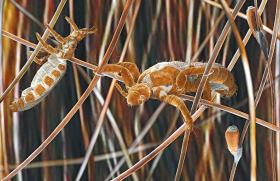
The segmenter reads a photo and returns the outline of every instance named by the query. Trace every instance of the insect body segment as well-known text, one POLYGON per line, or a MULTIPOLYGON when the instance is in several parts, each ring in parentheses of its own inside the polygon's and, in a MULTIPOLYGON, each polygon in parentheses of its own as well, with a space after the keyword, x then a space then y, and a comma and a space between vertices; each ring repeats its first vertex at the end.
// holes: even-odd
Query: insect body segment
MULTIPOLYGON (((234 82, 234 78, 232 74, 225 68, 222 65, 215 63, 210 74, 207 81, 206 86, 210 86, 210 89, 220 93, 223 96, 231 97, 235 92, 236 92, 237 88, 236 84, 234 82)), ((199 63, 195 63, 188 68, 184 70, 179 73, 176 79, 176 83, 180 90, 181 89, 185 89, 184 92, 194 92, 196 91, 201 78, 205 70, 205 64, 199 63)))
POLYGON ((54 37, 60 44, 59 46, 55 48, 49 45, 41 38, 39 34, 36 34, 38 41, 41 43, 47 54, 43 54, 41 53, 35 58, 35 62, 39 64, 43 64, 40 68, 36 73, 31 83, 31 86, 25 89, 22 93, 20 98, 12 102, 9 108, 13 111, 23 111, 29 109, 33 107, 41 101, 46 96, 65 74, 67 66, 67 59, 70 59, 73 55, 77 45, 86 35, 95 33, 95 28, 88 28, 78 29, 77 25, 70 19, 66 17, 66 19, 74 30, 70 35, 64 38, 57 33, 51 28, 48 25, 46 26, 50 32, 54 37))
POLYGON ((23 91, 20 98, 16 100, 12 103, 10 107, 12 111, 23 111, 31 108, 38 104, 44 97, 48 95, 48 94, 66 72, 66 61, 57 57, 55 56, 57 55, 50 55, 47 62, 41 66, 39 70, 37 72, 31 83, 31 86, 23 91))

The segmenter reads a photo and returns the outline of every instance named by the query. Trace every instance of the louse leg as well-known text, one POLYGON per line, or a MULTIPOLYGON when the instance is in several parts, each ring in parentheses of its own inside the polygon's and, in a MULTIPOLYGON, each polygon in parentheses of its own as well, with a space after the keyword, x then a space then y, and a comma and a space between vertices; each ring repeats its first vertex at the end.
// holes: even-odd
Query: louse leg
MULTIPOLYGON (((46 62, 49 55, 48 53, 40 51, 34 59, 34 62, 39 65, 41 65, 45 63, 46 62)), ((33 51, 28 51, 27 54, 27 58, 29 59, 33 51)))
POLYGON ((186 124, 188 130, 192 130, 193 126, 193 122, 192 118, 188 109, 184 103, 182 99, 175 95, 167 95, 159 97, 156 98, 171 105, 179 109, 184 119, 184 121, 186 124))
POLYGON ((60 51, 56 48, 54 48, 46 43, 37 32, 36 35, 36 36, 39 42, 41 43, 45 50, 46 51, 51 54, 55 54, 59 52, 60 51))
POLYGON ((69 17, 65 17, 66 21, 69 23, 73 30, 69 36, 65 38, 68 42, 69 41, 74 38, 75 38, 77 42, 80 41, 86 36, 90 34, 94 34, 96 32, 96 28, 95 27, 79 29, 75 22, 71 19, 69 17))
POLYGON ((58 42, 62 44, 66 43, 66 40, 52 28, 47 24, 45 25, 52 35, 58 42))
MULTIPOLYGON (((190 81, 186 81, 185 86, 182 90, 181 93, 183 94, 196 92, 198 88, 201 78, 199 78, 193 82, 190 81)), ((203 96, 202 94, 203 99, 205 99, 211 101, 211 92, 212 90, 209 82, 207 81, 203 91, 203 96)))
POLYGON ((204 88, 202 98, 205 99, 209 101, 211 101, 212 97, 211 96, 211 87, 209 83, 210 82, 207 82, 204 88))
POLYGON ((65 17, 66 20, 70 25, 74 31, 78 31, 79 29, 75 22, 71 19, 69 17, 65 17))
POLYGON ((128 69, 120 65, 114 64, 106 64, 108 65, 104 65, 100 73, 110 77, 110 76, 117 79, 121 79, 127 87, 130 87, 134 85, 135 83, 133 79, 133 77, 131 73, 130 73, 128 69))
POLYGON ((115 85, 116 88, 123 97, 127 97, 128 93, 122 89, 122 88, 117 81, 115 85))
POLYGON ((45 59, 40 59, 36 57, 35 56, 34 61, 35 63, 39 65, 43 65, 46 61, 45 59))
POLYGON ((139 78, 140 74, 139 70, 135 63, 127 62, 119 62, 118 65, 122 66, 128 69, 129 71, 132 75, 135 82, 137 82, 138 78, 139 78))
POLYGON ((81 31, 88 35, 91 34, 92 34, 96 33, 97 29, 94 27, 90 27, 92 28, 84 28, 79 31, 81 31))

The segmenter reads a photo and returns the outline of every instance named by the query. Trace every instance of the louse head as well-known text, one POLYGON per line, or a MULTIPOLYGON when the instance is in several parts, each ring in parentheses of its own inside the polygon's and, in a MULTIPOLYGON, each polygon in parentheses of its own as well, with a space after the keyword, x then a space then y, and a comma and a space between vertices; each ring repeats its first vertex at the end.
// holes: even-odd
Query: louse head
POLYGON ((151 91, 150 87, 147 84, 143 83, 139 83, 141 84, 137 84, 128 89, 127 102, 130 105, 138 105, 143 103, 149 99, 151 95, 151 91))
POLYGON ((73 32, 69 35, 77 41, 80 41, 88 35, 93 34, 95 33, 97 29, 94 27, 90 27, 92 28, 84 28, 76 30, 73 31, 73 32))
POLYGON ((73 55, 77 46, 77 43, 83 39, 87 34, 92 34, 93 32, 92 30, 92 33, 89 29, 85 30, 81 29, 82 30, 73 31, 69 36, 69 38, 67 42, 62 45, 62 51, 63 49, 62 55, 63 53, 62 57, 66 59, 70 59, 73 55))
POLYGON ((68 17, 65 17, 66 20, 70 25, 73 30, 69 36, 68 37, 69 39, 76 40, 77 42, 81 41, 84 37, 88 35, 93 34, 96 32, 96 28, 94 27, 90 28, 86 28, 80 29, 78 27, 74 21, 68 17))

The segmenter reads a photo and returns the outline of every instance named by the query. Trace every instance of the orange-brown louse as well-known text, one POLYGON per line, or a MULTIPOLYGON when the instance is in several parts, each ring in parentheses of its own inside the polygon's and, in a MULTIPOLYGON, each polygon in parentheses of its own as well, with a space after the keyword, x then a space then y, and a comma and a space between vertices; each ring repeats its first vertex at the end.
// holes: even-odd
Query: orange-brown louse
POLYGON ((79 29, 77 26, 70 18, 66 17, 66 21, 70 24, 73 30, 70 35, 64 38, 47 25, 46 26, 52 35, 60 44, 59 46, 55 48, 49 45, 44 41, 42 39, 39 34, 36 34, 38 40, 44 48, 46 52, 40 52, 34 60, 37 64, 42 65, 35 75, 31 83, 31 86, 24 90, 21 95, 19 99, 13 101, 10 107, 12 111, 23 111, 29 109, 33 107, 40 102, 41 102, 44 97, 48 95, 51 90, 58 82, 66 72, 66 61, 72 57, 79 41, 81 41, 86 35, 95 33, 95 27, 87 29, 88 28, 79 29))
MULTIPOLYGON (((114 78, 124 83, 126 87, 126 91, 117 83, 116 85, 117 90, 124 96, 125 96, 129 105, 139 105, 151 98, 163 101, 179 109, 189 129, 192 129, 192 119, 188 109, 180 97, 180 95, 192 92, 196 92, 200 81, 205 69, 206 65, 207 64, 198 62, 191 65, 184 62, 174 61, 170 62, 162 62, 155 65, 146 70, 141 75, 137 67, 134 63, 125 62, 116 64, 108 64, 103 67, 100 74, 114 78)), ((224 96, 230 97, 236 92, 237 88, 232 74, 220 64, 214 64, 212 71, 208 78, 203 94, 203 97, 208 100, 212 100, 211 92, 215 91, 224 96)))

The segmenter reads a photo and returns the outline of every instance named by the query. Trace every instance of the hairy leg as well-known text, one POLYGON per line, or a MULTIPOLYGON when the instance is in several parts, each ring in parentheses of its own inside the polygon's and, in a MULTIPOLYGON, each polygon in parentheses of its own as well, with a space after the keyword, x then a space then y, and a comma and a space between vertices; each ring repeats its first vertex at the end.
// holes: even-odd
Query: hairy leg
MULTIPOLYGON (((40 65, 44 64, 47 60, 49 55, 47 52, 40 51, 34 59, 34 62, 39 65, 40 65)), ((27 54, 28 60, 31 55, 33 51, 28 51, 27 54)))
POLYGON ((134 85, 135 83, 133 79, 133 77, 131 73, 130 73, 128 69, 120 65, 114 64, 106 64, 108 65, 104 65, 100 73, 106 76, 112 77, 117 79, 121 79, 121 81, 123 81, 127 87, 130 87, 134 85))
POLYGON ((123 97, 127 97, 128 93, 125 91, 123 89, 119 84, 120 83, 116 83, 115 86, 116 88, 123 97))
POLYGON ((175 95, 171 95, 167 94, 167 93, 160 85, 159 87, 153 88, 153 94, 154 98, 160 100, 169 104, 177 108, 181 113, 183 117, 185 124, 186 122, 187 129, 192 130, 193 126, 193 121, 189 111, 183 100, 179 97, 175 95))
POLYGON ((175 107, 180 110, 181 113, 184 119, 184 121, 186 124, 188 130, 192 130, 193 126, 193 121, 189 111, 182 99, 175 95, 165 95, 167 96, 163 96, 159 99, 162 100, 164 102, 165 102, 175 107))
POLYGON ((121 66, 122 66, 128 69, 129 71, 132 75, 135 82, 137 82, 138 78, 139 78, 140 74, 139 70, 135 63, 127 62, 121 62, 117 64, 121 66))
POLYGON ((35 56, 34 61, 35 63, 39 65, 43 65, 46 61, 44 59, 40 59, 36 57, 35 56))
POLYGON ((79 29, 75 22, 71 19, 69 17, 65 17, 66 20, 70 25, 74 31, 78 31, 79 29))
POLYGON ((46 43, 37 32, 36 35, 36 36, 38 40, 42 45, 45 50, 49 53, 51 54, 55 54, 59 52, 59 50, 58 49, 51 46, 46 43))
POLYGON ((209 101, 211 101, 212 97, 211 96, 211 90, 212 92, 211 87, 209 83, 210 82, 206 82, 206 84, 204 88, 202 98, 205 99, 209 101))

